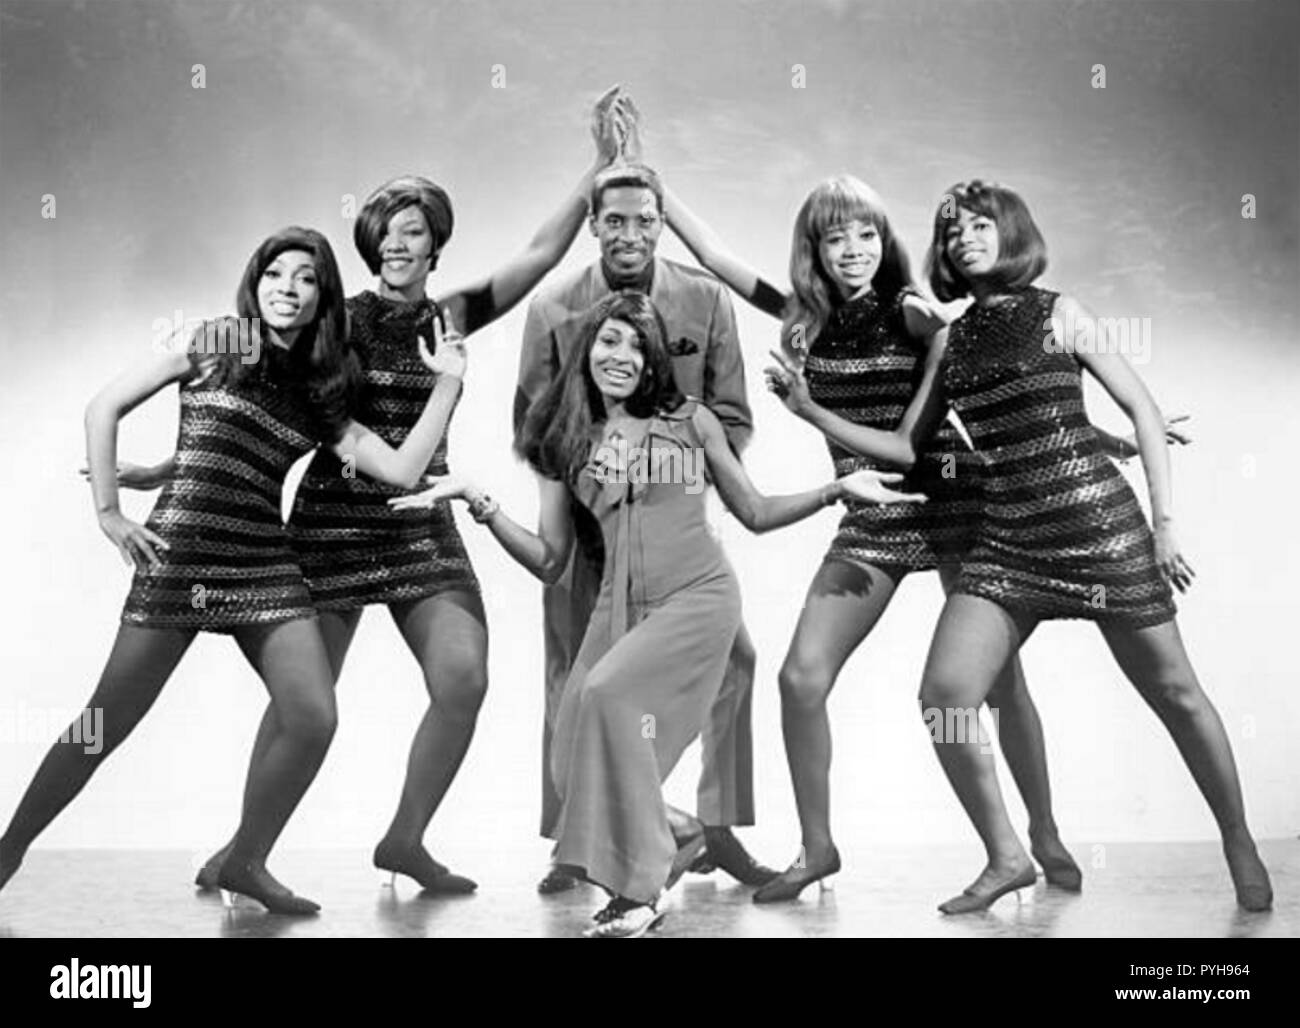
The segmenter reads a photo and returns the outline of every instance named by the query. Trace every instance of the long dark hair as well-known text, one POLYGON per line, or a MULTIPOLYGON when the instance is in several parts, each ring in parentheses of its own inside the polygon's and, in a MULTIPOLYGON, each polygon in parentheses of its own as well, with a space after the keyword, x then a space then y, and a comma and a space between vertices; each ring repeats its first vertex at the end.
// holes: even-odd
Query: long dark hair
POLYGON ((574 483, 589 457, 592 427, 605 419, 604 399, 590 373, 590 354, 602 325, 611 318, 627 323, 637 332, 645 362, 635 393, 624 403, 628 413, 638 418, 677 408, 685 399, 676 387, 663 319, 646 294, 626 289, 604 298, 585 315, 580 336, 564 363, 560 373, 527 411, 515 438, 515 452, 543 476, 574 483))
POLYGON ((890 302, 903 289, 912 285, 910 265, 905 249, 893 230, 883 202, 877 193, 862 181, 851 175, 841 175, 824 180, 810 192, 800 209, 794 225, 790 262, 792 293, 783 319, 782 344, 787 351, 793 353, 796 333, 801 334, 804 345, 810 347, 825 326, 833 309, 840 304, 839 294, 822 265, 819 254, 820 241, 832 227, 856 220, 874 224, 881 237, 881 261, 872 280, 872 287, 883 302, 890 302))
POLYGON ((246 265, 236 293, 236 309, 242 325, 258 332, 259 368, 242 361, 240 352, 229 350, 216 354, 214 373, 220 381, 233 384, 254 372, 270 375, 305 389, 323 439, 335 440, 347 421, 360 379, 356 358, 347 349, 347 320, 341 276, 330 244, 322 234, 310 228, 291 226, 269 236, 255 250, 246 265), (257 298, 258 283, 266 270, 279 255, 295 249, 310 254, 317 275, 318 303, 314 319, 300 330, 287 355, 270 343, 260 330, 261 316, 257 298))

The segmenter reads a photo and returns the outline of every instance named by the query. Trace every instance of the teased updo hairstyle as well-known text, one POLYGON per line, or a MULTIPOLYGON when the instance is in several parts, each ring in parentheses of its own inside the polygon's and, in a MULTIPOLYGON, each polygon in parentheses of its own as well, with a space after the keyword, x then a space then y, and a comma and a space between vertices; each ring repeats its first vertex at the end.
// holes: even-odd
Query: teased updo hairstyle
POLYGON ((354 240, 356 248, 372 274, 378 274, 381 265, 380 246, 387 231, 388 223, 395 214, 409 207, 418 207, 429 227, 433 240, 431 267, 436 266, 438 253, 451 237, 454 221, 451 201, 444 189, 422 176, 404 175, 384 183, 365 200, 354 224, 354 240))

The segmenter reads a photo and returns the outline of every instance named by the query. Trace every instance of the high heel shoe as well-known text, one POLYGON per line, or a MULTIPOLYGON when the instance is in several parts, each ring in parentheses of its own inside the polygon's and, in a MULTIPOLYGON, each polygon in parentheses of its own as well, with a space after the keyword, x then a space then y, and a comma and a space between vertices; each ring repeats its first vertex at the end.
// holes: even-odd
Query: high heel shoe
POLYGON ((841 870, 841 860, 837 849, 832 848, 831 857, 824 865, 816 868, 793 865, 777 877, 761 887, 754 893, 753 903, 764 904, 795 900, 807 886, 817 882, 822 892, 832 891, 831 879, 841 870))
POLYGON ((552 866, 536 887, 539 894, 544 895, 551 895, 571 890, 577 887, 580 883, 577 877, 560 868, 552 866))
POLYGON ((1034 868, 1030 866, 988 892, 974 893, 969 888, 959 895, 950 899, 939 905, 938 909, 943 913, 949 915, 964 914, 986 910, 1000 898, 1010 892, 1032 887, 1035 883, 1037 876, 1034 868))
POLYGON ((686 871, 694 865, 706 852, 707 844, 702 830, 698 835, 679 841, 677 852, 674 857, 663 891, 666 892, 672 888, 686 871))
POLYGON ((1048 885, 1070 892, 1082 892, 1082 871, 1062 846, 1063 855, 1049 855, 1038 849, 1031 849, 1032 858, 1042 867, 1045 881, 1048 885))
POLYGON ((613 896, 605 908, 594 915, 595 925, 582 933, 586 938, 637 938, 658 928, 665 916, 665 912, 657 910, 657 903, 642 903, 619 896, 613 896))
POLYGON ((269 913, 293 916, 309 916, 317 914, 321 909, 320 905, 304 897, 300 897, 274 880, 264 868, 259 875, 247 867, 236 869, 229 868, 228 863, 222 867, 217 880, 224 906, 232 909, 238 896, 246 896, 262 904, 269 913))
POLYGON ((779 872, 760 863, 749 854, 730 827, 704 827, 705 855, 715 867, 724 871, 743 885, 762 886, 776 879, 779 872))
MULTIPOLYGON (((1248 867, 1239 871, 1235 862, 1229 854, 1229 866, 1238 904, 1243 910, 1250 912, 1262 912, 1272 909, 1273 895, 1268 874, 1252 843, 1248 855, 1248 867), (1242 880, 1249 874, 1251 880, 1242 880)), ((1229 848, 1225 846, 1225 856, 1229 853, 1229 848)))
POLYGON ((1271 910, 1273 902, 1273 895, 1270 884, 1250 884, 1236 886, 1237 903, 1244 910, 1250 912, 1262 912, 1271 910))
POLYGON ((381 843, 375 850, 373 861, 375 867, 390 874, 388 885, 393 885, 398 874, 411 878, 427 893, 443 895, 467 895, 477 890, 477 883, 469 878, 455 874, 435 860, 421 847, 414 851, 405 851, 381 843))
POLYGON ((209 862, 199 869, 194 878, 194 884, 199 892, 210 893, 219 890, 220 863, 209 862))

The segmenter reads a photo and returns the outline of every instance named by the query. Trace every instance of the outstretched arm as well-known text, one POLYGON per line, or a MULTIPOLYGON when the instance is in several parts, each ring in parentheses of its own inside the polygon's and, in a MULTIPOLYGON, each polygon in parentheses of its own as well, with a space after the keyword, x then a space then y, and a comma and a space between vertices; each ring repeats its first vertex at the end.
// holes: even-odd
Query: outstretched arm
POLYGON ((481 489, 459 475, 427 476, 426 482, 432 487, 420 493, 392 499, 388 503, 395 509, 431 508, 435 503, 458 499, 468 503, 477 520, 487 524, 492 534, 513 559, 547 585, 558 580, 567 565, 573 543, 571 495, 566 484, 539 476, 539 527, 536 533, 530 532, 512 519, 481 489))
POLYGON ((721 423, 713 412, 701 404, 694 411, 693 422, 704 444, 706 458, 721 497, 729 510, 752 532, 761 533, 800 521, 826 506, 847 498, 880 503, 923 502, 925 498, 922 494, 902 494, 891 491, 883 483, 900 481, 903 475, 864 470, 801 493, 767 496, 756 489, 739 459, 732 451, 721 423))
MULTIPOLYGON (((1094 424, 1093 428, 1105 453, 1116 460, 1125 461, 1139 454, 1139 449, 1135 435, 1119 436, 1102 429, 1094 424)), ((1184 429, 1174 427, 1188 420, 1190 415, 1180 414, 1166 417, 1164 423, 1165 440, 1171 445, 1189 445, 1192 439, 1184 429)))
POLYGON ((505 314, 527 295, 540 280, 563 258, 587 216, 590 193, 596 175, 611 163, 618 152, 617 137, 608 113, 620 87, 615 86, 602 95, 593 109, 591 130, 596 150, 592 163, 560 205, 542 224, 524 249, 485 278, 444 296, 437 302, 447 307, 468 335, 505 314))
POLYGON ((701 265, 718 277, 739 295, 761 311, 779 319, 782 315, 787 297, 726 246, 712 228, 687 207, 671 189, 665 186, 665 214, 669 226, 701 265))

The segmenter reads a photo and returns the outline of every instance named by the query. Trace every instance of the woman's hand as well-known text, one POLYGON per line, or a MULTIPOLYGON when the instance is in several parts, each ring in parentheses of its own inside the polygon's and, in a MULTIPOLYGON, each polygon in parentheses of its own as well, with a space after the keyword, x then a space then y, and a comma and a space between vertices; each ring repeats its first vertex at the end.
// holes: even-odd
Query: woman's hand
POLYGON ((621 86, 616 84, 604 92, 594 104, 592 111, 590 129, 597 153, 598 162, 602 167, 611 164, 620 157, 621 143, 612 114, 616 102, 621 92, 621 86))
POLYGON ((478 491, 469 480, 457 474, 449 474, 442 476, 426 475, 423 482, 430 487, 421 492, 390 499, 387 504, 396 510, 431 509, 436 503, 456 499, 468 500, 472 495, 477 495, 478 491))
MULTIPOLYGON (((146 466, 120 461, 116 469, 116 479, 119 487, 137 490, 152 490, 165 484, 169 476, 158 466, 146 466)), ((78 471, 89 484, 90 475, 88 467, 83 467, 78 471)))
POLYGON ((883 472, 872 469, 862 469, 838 480, 838 485, 845 496, 862 501, 880 504, 915 503, 925 503, 928 497, 920 493, 901 493, 888 488, 888 485, 902 481, 904 477, 900 472, 883 472))
POLYGON ((640 164, 643 159, 643 150, 640 133, 640 112, 630 94, 621 91, 611 111, 613 127, 619 141, 619 159, 627 163, 640 164))
POLYGON ((467 367, 467 355, 463 337, 455 326, 449 307, 443 307, 443 318, 447 327, 444 332, 438 319, 434 318, 433 327, 435 338, 435 350, 430 354, 427 342, 423 336, 418 337, 419 355, 426 366, 437 375, 463 380, 467 367))
POLYGON ((1156 563, 1166 580, 1180 592, 1186 592, 1196 574, 1183 556, 1173 532, 1172 524, 1165 523, 1156 527, 1154 534, 1156 563))
POLYGON ((778 362, 778 366, 765 368, 764 374, 769 390, 780 398, 788 410, 800 417, 805 417, 813 405, 802 366, 779 351, 770 351, 771 356, 778 362))
POLYGON ((126 517, 118 511, 99 514, 100 527, 119 550, 127 564, 134 564, 139 571, 147 571, 162 564, 154 549, 169 549, 168 544, 148 528, 126 517))

